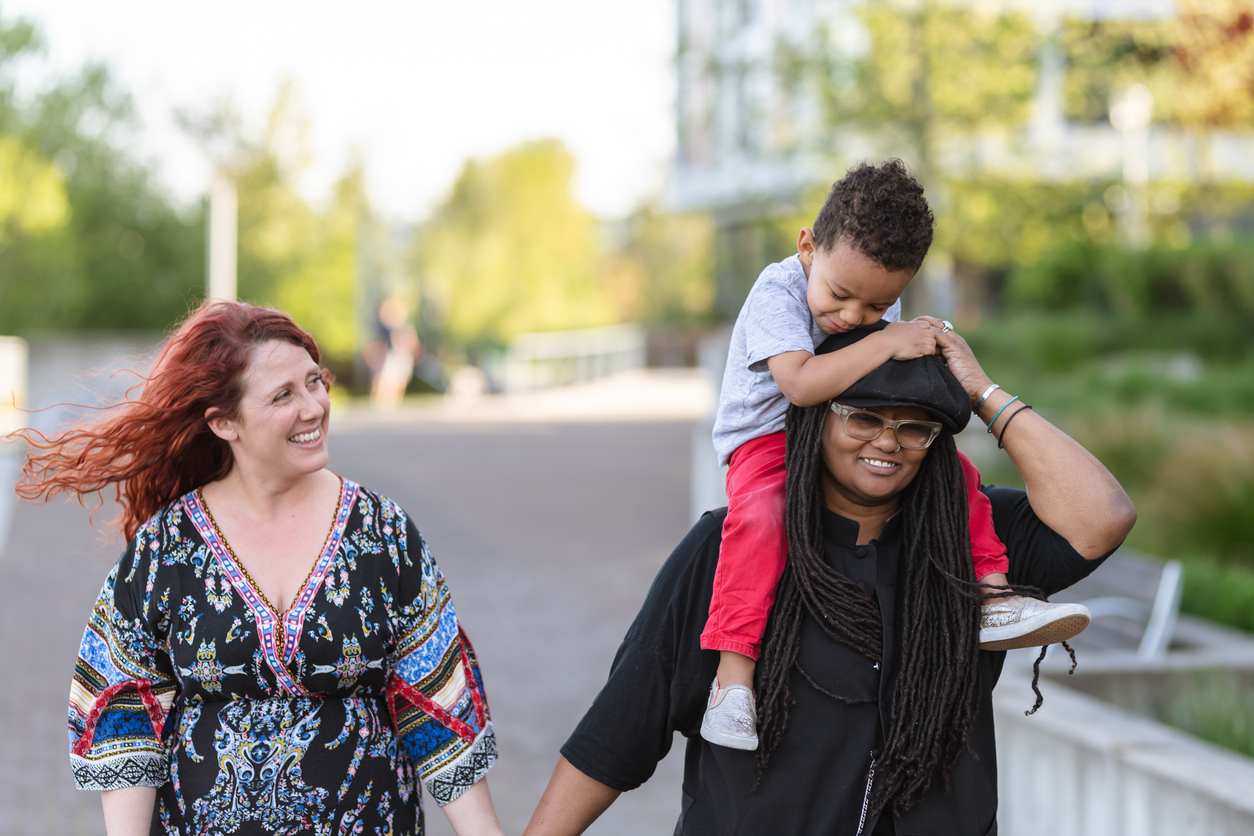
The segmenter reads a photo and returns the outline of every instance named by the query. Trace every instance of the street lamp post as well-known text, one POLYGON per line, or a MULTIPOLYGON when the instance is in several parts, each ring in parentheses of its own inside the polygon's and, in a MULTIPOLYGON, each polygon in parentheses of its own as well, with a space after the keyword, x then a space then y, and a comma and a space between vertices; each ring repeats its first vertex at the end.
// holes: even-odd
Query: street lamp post
POLYGON ((1120 132, 1123 162, 1122 175, 1128 194, 1120 213, 1123 236, 1126 244, 1133 249, 1144 249, 1150 242, 1148 223, 1149 143, 1149 128, 1153 107, 1153 95, 1145 85, 1136 83, 1113 102, 1110 111, 1110 120, 1113 127, 1120 132))
POLYGON ((237 301, 237 194, 233 181, 220 169, 215 169, 209 192, 209 212, 207 240, 207 296, 212 300, 237 301))

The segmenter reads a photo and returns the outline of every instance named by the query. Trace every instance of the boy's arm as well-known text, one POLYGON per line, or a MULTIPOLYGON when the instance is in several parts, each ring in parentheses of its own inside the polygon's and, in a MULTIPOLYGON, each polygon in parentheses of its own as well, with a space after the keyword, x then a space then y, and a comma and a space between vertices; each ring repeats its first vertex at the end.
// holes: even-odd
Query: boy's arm
POLYGON ((791 403, 800 407, 812 406, 834 398, 889 359, 908 360, 937 353, 935 328, 928 321, 920 320, 890 323, 886 328, 844 348, 822 355, 816 355, 807 351, 791 351, 769 357, 766 363, 779 389, 791 403))

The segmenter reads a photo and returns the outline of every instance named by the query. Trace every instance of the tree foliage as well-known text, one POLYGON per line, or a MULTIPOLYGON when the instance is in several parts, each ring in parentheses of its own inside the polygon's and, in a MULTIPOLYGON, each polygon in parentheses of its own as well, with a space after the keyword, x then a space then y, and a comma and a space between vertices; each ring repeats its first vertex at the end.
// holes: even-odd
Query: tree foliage
POLYGON ((713 313, 714 295, 714 268, 713 249, 715 229, 711 217, 701 213, 667 214, 654 205, 646 203, 633 212, 620 226, 621 242, 607 255, 605 268, 610 279, 608 288, 614 295, 624 318, 649 322, 683 324, 708 320, 713 313))
POLYGON ((39 35, 29 23, 0 21, 0 333, 43 328, 163 329, 182 314, 203 290, 203 237, 196 211, 186 221, 154 182, 150 171, 127 147, 136 125, 131 102, 103 66, 91 65, 29 96, 29 104, 19 105, 14 74, 19 63, 40 48, 39 35))
POLYGON ((560 141, 544 140, 523 144, 488 160, 470 160, 465 164, 449 195, 420 233, 417 250, 427 300, 441 307, 449 341, 463 346, 504 344, 519 333, 603 325, 621 320, 602 268, 600 230, 593 215, 575 200, 571 187, 576 163, 560 141))
MULTIPOLYGON (((138 128, 130 96, 117 86, 106 67, 92 64, 28 97, 30 103, 19 108, 13 72, 16 64, 39 48, 38 34, 29 24, 0 22, 0 333, 36 329, 166 329, 202 297, 205 267, 203 206, 181 209, 157 185, 151 167, 130 150, 138 128)), ((228 106, 185 121, 236 182, 239 195, 239 292, 243 299, 286 309, 318 338, 327 352, 343 358, 355 350, 354 249, 359 226, 369 219, 362 165, 355 161, 334 188, 326 207, 313 207, 297 188, 309 160, 306 119, 293 85, 282 85, 264 127, 250 134, 228 106)))
MULTIPOLYGON (((952 253, 964 274, 996 275, 1042 259, 1057 248, 1110 243, 1114 230, 1112 180, 1043 180, 1028 165, 1021 171, 982 171, 965 163, 979 158, 978 143, 991 134, 1011 153, 1030 154, 1024 145, 1043 47, 1049 42, 1063 54, 1063 116, 1073 122, 1108 125, 1111 102, 1134 84, 1144 84, 1154 95, 1154 121, 1197 133, 1254 129, 1254 15, 1245 0, 1181 0, 1173 17, 1161 19, 1064 18, 1056 31, 1043 32, 1032 17, 1007 4, 954 4, 936 0, 893 0, 856 6, 858 38, 852 38, 850 25, 817 29, 805 42, 781 41, 776 51, 775 74, 785 91, 807 90, 818 100, 826 129, 818 144, 848 153, 903 156, 926 185, 938 216, 936 247, 952 253)), ((1158 241, 1173 247, 1185 246, 1199 228, 1227 234, 1234 211, 1218 181, 1202 141, 1192 147, 1203 190, 1181 183, 1156 183, 1148 190, 1149 226, 1158 241)), ((973 295, 986 300, 997 293, 978 289, 973 295)))
POLYGON ((323 350, 340 359, 350 356, 359 345, 354 285, 356 279, 355 248, 360 226, 369 222, 370 211, 364 185, 364 166, 355 160, 332 188, 332 195, 322 209, 311 204, 300 192, 300 183, 311 159, 308 140, 309 120, 293 83, 282 82, 262 128, 249 132, 227 102, 208 113, 185 119, 208 147, 217 148, 223 169, 236 184, 239 211, 238 292, 241 299, 282 308, 315 336, 323 350))
POLYGON ((881 154, 903 156, 927 183, 939 169, 938 155, 944 139, 977 131, 1018 127, 1026 122, 1037 73, 1034 59, 1041 37, 1026 14, 989 11, 979 5, 952 4, 932 0, 913 2, 863 3, 856 11, 867 41, 860 51, 840 45, 832 28, 819 27, 809 42, 777 44, 776 69, 786 88, 809 87, 818 95, 827 127, 839 135, 855 128, 875 141, 881 154))
POLYGON ((1068 59, 1066 102, 1068 116, 1079 121, 1100 122, 1107 120, 1111 98, 1133 84, 1145 84, 1155 96, 1155 120, 1198 131, 1254 128, 1254 16, 1249 3, 1238 0, 1180 0, 1176 17, 1161 20, 1141 21, 1104 20, 1100 21, 1069 20, 1064 24, 1062 44, 1068 59))

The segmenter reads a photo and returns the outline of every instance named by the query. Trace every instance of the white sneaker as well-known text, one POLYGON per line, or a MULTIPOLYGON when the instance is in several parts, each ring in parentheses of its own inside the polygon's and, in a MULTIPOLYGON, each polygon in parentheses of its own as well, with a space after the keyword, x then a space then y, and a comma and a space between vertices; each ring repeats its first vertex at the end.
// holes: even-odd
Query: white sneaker
POLYGON ((1087 627, 1091 619, 1090 611, 1082 605, 1071 603, 1051 603, 1021 596, 1012 596, 1002 601, 981 607, 980 649, 985 650, 1006 650, 1029 647, 1038 647, 1067 640, 1077 635, 1087 627))
POLYGON ((700 734, 706 740, 714 744, 741 750, 755 750, 758 744, 754 695, 751 689, 741 685, 731 685, 721 689, 716 677, 712 685, 706 711, 703 716, 700 734))

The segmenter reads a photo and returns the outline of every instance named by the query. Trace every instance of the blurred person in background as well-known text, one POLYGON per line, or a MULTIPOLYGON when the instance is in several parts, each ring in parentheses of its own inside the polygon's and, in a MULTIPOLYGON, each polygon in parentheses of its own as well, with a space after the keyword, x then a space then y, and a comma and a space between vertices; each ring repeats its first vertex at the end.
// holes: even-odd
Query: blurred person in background
POLYGON ((395 406, 402 402, 409 384, 413 377, 414 370, 422 350, 416 330, 411 325, 405 324, 390 331, 390 344, 379 370, 372 381, 371 398, 373 404, 384 406, 395 406))
POLYGON ((78 788, 101 791, 108 836, 152 833, 309 834, 315 833, 422 834, 424 827, 418 778, 424 782, 459 836, 501 833, 484 776, 498 755, 476 655, 459 622, 444 579, 414 523, 395 503, 327 470, 328 376, 315 341, 284 313, 245 304, 214 302, 195 310, 162 349, 138 396, 119 404, 102 419, 47 438, 27 429, 22 434, 31 446, 18 493, 31 501, 66 493, 80 497, 113 485, 121 504, 120 526, 130 543, 106 581, 88 619, 71 689, 69 712, 70 761, 78 788))
POLYGON ((374 375, 371 384, 371 402, 378 406, 394 406, 402 402, 416 365, 421 358, 423 350, 416 330, 408 321, 408 309, 400 299, 390 298, 381 304, 378 316, 380 327, 386 332, 386 343, 381 342, 372 347, 374 375))
MULTIPOLYGON (((566 744, 524 836, 572 836, 583 832, 620 794, 647 781, 679 732, 688 739, 678 834, 740 833, 803 836, 820 833, 979 836, 996 832, 997 772, 991 695, 1004 663, 1004 651, 981 650, 979 601, 970 554, 965 482, 953 436, 976 409, 1022 476, 1027 490, 985 487, 997 533, 1010 549, 1009 581, 1050 595, 1090 574, 1125 538, 1137 516, 1128 496, 1106 468, 1082 447, 1018 400, 993 386, 963 339, 947 328, 935 336, 946 363, 931 355, 907 361, 887 361, 833 400, 787 410, 787 561, 767 627, 756 683, 761 699, 761 745, 753 752, 712 744, 700 734, 709 680, 720 658, 700 642, 715 581, 725 509, 704 515, 663 566, 614 661, 608 682, 566 744), (902 447, 899 438, 927 422, 936 425, 932 443, 920 448, 902 447)), ((884 324, 831 336, 817 349, 820 354, 852 345, 884 324)))

